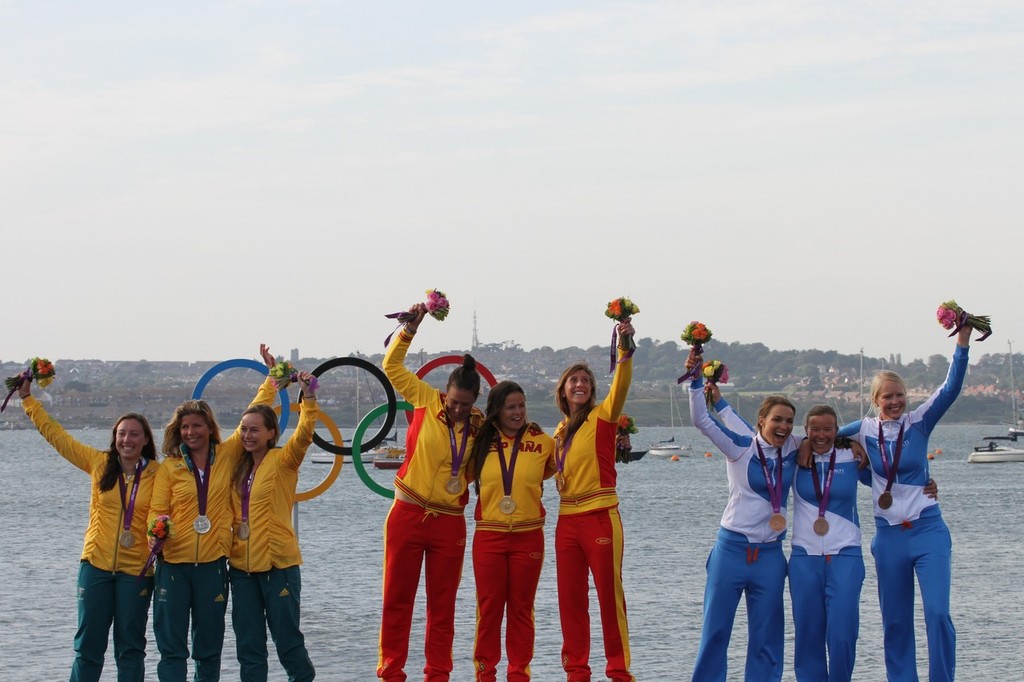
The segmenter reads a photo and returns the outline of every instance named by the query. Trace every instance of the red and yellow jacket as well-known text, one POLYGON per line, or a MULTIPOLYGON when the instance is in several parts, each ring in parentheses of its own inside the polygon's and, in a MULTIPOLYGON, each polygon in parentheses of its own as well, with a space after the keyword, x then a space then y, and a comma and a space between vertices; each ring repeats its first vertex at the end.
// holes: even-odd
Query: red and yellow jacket
MULTIPOLYGON (((414 416, 407 433, 405 460, 395 477, 395 486, 404 496, 432 512, 454 515, 462 514, 469 498, 466 470, 475 435, 484 417, 477 408, 473 408, 464 456, 457 474, 461 482, 460 491, 454 494, 447 492, 446 485, 451 476, 452 455, 449 428, 450 421, 445 408, 444 395, 407 369, 404 362, 413 336, 403 328, 387 350, 382 364, 385 374, 404 399, 414 406, 414 416)), ((465 422, 454 424, 456 448, 461 446, 465 422)))
MULTIPOLYGON (((616 507, 618 503, 616 487, 615 451, 617 422, 625 404, 632 375, 632 358, 617 363, 608 395, 590 411, 588 418, 575 434, 565 458, 563 472, 564 482, 561 492, 559 515, 572 515, 616 507)), ((561 457, 567 419, 563 419, 555 430, 556 457, 561 457)), ((618 353, 620 360, 625 352, 619 349, 618 353)))
MULTIPOLYGON (((108 453, 77 441, 64 430, 60 424, 47 413, 40 402, 32 395, 22 400, 24 410, 44 438, 61 456, 91 477, 92 481, 88 522, 81 558, 100 570, 138 575, 145 564, 149 553, 146 537, 147 525, 147 514, 159 464, 153 460, 141 472, 130 529, 136 541, 131 548, 123 548, 118 541, 123 530, 124 514, 119 486, 115 484, 110 490, 101 491, 99 485, 107 466, 108 453)), ((134 482, 127 482, 126 502, 130 495, 134 482)))
MULTIPOLYGON (((477 531, 521 532, 543 527, 546 513, 541 501, 544 479, 555 474, 554 451, 554 439, 532 423, 523 436, 513 472, 511 496, 516 506, 512 514, 504 514, 498 505, 504 496, 502 472, 496 444, 492 444, 483 466, 480 479, 480 493, 474 513, 477 531)), ((500 431, 506 463, 510 460, 515 439, 506 437, 500 431)))
POLYGON ((303 398, 298 427, 283 447, 274 448, 267 453, 257 469, 251 489, 248 522, 251 530, 248 539, 242 541, 237 534, 237 529, 242 520, 241 493, 236 485, 231 486, 233 525, 235 529, 229 561, 232 567, 251 573, 268 571, 272 568, 285 568, 302 564, 302 559, 292 522, 292 510, 295 500, 299 468, 312 441, 319 410, 316 400, 303 398))
MULTIPOLYGON (((171 534, 163 546, 162 559, 169 563, 205 563, 229 556, 231 548, 232 528, 232 515, 230 499, 231 478, 243 451, 238 428, 229 437, 212 448, 210 453, 208 494, 206 515, 212 524, 211 531, 201 535, 195 532, 194 523, 199 514, 197 487, 191 468, 191 463, 182 456, 169 456, 164 459, 157 475, 149 510, 150 521, 161 515, 169 515, 172 525, 171 534)), ((251 405, 272 403, 277 393, 273 380, 269 378, 262 384, 251 405)))

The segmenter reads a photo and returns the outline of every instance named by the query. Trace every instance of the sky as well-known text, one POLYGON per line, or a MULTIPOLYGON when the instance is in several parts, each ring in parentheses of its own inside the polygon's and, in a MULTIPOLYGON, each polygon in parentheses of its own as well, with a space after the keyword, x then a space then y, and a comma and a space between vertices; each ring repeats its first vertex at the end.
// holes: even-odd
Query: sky
POLYGON ((394 324, 383 315, 407 308, 432 287, 447 292, 453 307, 447 321, 424 323, 413 347, 433 352, 469 349, 475 320, 481 343, 515 342, 525 349, 607 344, 612 324, 602 313, 608 300, 629 295, 642 310, 633 320, 638 336, 674 342, 690 320, 702 320, 721 341, 914 359, 950 353, 953 343, 935 320, 935 306, 951 297, 972 313, 991 315, 996 333, 973 356, 1024 348, 1021 296, 1024 141, 1024 3, 1009 1, 822 2, 818 0, 515 2, 15 2, 0 0, 0 250, 5 268, 0 359, 209 360, 257 356, 259 342, 307 357, 378 353, 394 324))

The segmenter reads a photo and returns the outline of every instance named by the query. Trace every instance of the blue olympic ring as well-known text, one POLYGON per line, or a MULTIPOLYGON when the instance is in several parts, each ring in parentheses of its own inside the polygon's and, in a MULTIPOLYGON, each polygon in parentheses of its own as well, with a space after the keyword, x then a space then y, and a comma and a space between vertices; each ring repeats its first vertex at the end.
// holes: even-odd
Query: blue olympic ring
MULTIPOLYGON (((215 365, 205 372, 197 383, 193 391, 192 399, 200 400, 204 390, 210 381, 218 374, 228 369, 245 368, 256 370, 264 376, 269 376, 269 370, 263 363, 248 359, 239 358, 224 361, 215 365)), ((279 393, 281 402, 280 431, 283 432, 287 427, 290 414, 290 402, 286 388, 282 388, 279 393)))

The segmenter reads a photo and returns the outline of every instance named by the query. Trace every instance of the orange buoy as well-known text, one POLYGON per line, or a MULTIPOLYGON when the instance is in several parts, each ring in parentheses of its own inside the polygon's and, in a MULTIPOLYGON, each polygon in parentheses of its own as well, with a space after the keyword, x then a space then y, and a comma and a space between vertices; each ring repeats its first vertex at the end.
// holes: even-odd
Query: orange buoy
POLYGON ((679 461, 679 459, 680 459, 678 455, 672 455, 670 459, 670 461, 679 461))
POLYGON ((929 460, 933 460, 935 456, 935 453, 928 453, 927 458, 929 460))
POLYGON ((710 452, 705 452, 704 456, 706 457, 704 458, 710 458, 712 457, 712 453, 710 452))
POLYGON ((943 452, 941 448, 938 448, 934 450, 934 454, 942 454, 943 452))

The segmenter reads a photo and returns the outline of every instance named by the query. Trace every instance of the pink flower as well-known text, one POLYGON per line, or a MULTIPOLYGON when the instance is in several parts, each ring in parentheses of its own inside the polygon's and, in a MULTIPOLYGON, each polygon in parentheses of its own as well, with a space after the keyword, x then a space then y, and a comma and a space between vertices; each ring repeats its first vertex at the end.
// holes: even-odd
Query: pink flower
POLYGON ((952 329, 956 324, 959 316, 956 311, 943 305, 936 310, 936 316, 939 323, 947 330, 952 329))

